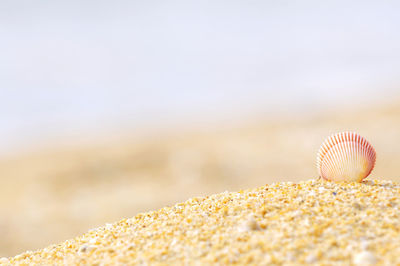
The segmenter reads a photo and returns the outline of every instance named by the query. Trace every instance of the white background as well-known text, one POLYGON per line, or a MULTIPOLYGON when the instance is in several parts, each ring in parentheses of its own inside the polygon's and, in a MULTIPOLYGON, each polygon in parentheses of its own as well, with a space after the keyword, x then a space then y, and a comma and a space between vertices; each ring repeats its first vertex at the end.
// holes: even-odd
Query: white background
POLYGON ((396 1, 206 1, 35 1, 2 0, 0 4, 0 147, 2 151, 59 136, 77 138, 93 132, 106 132, 126 127, 137 128, 147 125, 168 125, 180 121, 231 119, 256 113, 276 114, 281 112, 318 111, 343 105, 358 105, 377 100, 385 100, 398 93, 400 80, 400 2, 396 1))

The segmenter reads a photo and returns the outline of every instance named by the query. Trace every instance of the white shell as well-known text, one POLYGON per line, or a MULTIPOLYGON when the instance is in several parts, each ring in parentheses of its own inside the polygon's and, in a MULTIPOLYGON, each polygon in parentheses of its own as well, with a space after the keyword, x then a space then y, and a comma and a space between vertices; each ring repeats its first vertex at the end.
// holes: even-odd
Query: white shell
POLYGON ((370 143, 363 137, 355 133, 349 132, 344 132, 342 133, 338 133, 329 137, 322 145, 318 153, 317 160, 317 166, 320 177, 324 178, 325 180, 336 181, 355 181, 360 182, 370 174, 374 167, 376 159, 376 152, 370 143))

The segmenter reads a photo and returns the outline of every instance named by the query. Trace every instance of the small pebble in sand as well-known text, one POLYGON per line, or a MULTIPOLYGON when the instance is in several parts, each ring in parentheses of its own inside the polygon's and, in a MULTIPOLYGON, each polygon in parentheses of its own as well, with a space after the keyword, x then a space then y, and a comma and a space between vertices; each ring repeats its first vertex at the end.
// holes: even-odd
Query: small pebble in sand
POLYGON ((98 238, 93 238, 89 240, 88 243, 92 245, 94 245, 98 242, 98 238))
POLYGON ((0 257, 0 262, 1 264, 5 264, 9 263, 9 262, 8 258, 4 257, 2 257, 1 259, 0 257))
POLYGON ((305 261, 306 261, 307 264, 315 263, 317 261, 317 257, 315 255, 311 254, 307 256, 305 261))
POLYGON ((261 228, 255 219, 254 216, 250 215, 247 219, 247 220, 242 223, 239 228, 240 233, 241 232, 250 231, 260 230, 261 228))
POLYGON ((358 266, 369 265, 374 265, 378 262, 376 256, 375 258, 374 254, 368 251, 362 251, 362 252, 355 254, 354 258, 353 259, 353 263, 358 266))
POLYGON ((80 247, 79 252, 81 253, 90 252, 95 249, 96 249, 96 246, 92 245, 84 245, 80 247))

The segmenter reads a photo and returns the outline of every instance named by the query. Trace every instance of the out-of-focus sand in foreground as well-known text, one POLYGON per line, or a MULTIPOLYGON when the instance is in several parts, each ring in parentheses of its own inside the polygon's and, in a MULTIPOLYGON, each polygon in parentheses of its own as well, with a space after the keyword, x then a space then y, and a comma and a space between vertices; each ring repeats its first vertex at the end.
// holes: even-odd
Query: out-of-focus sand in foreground
POLYGON ((272 120, 256 120, 232 127, 188 131, 156 135, 146 138, 128 138, 67 149, 60 148, 1 160, 0 165, 2 184, 0 188, 0 256, 11 256, 24 251, 36 249, 74 237, 92 228, 135 215, 140 212, 158 209, 197 196, 203 196, 227 190, 231 191, 259 186, 276 181, 299 181, 317 177, 315 166, 316 153, 323 140, 332 133, 346 130, 355 131, 366 137, 377 150, 377 165, 369 178, 400 180, 397 170, 400 159, 400 145, 397 140, 400 135, 400 103, 390 105, 370 107, 354 111, 341 110, 336 114, 317 114, 305 117, 298 116, 272 120))

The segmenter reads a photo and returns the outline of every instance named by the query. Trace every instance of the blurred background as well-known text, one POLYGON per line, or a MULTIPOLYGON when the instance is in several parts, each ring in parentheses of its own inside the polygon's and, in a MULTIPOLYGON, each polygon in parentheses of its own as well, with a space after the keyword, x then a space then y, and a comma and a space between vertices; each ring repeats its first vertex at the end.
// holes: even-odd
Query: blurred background
POLYGON ((154 210, 193 197, 254 187, 278 181, 298 181, 317 177, 315 166, 316 153, 324 138, 337 131, 354 130, 365 136, 375 146, 378 156, 377 165, 370 178, 399 180, 398 167, 400 156, 400 21, 398 1, 117 1, 26 1, 4 0, 0 5, 0 256, 11 256, 26 250, 36 249, 71 238, 103 224, 134 216, 139 212, 154 210))

